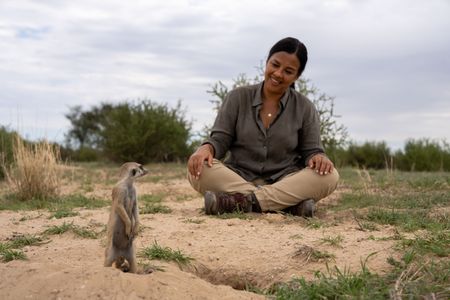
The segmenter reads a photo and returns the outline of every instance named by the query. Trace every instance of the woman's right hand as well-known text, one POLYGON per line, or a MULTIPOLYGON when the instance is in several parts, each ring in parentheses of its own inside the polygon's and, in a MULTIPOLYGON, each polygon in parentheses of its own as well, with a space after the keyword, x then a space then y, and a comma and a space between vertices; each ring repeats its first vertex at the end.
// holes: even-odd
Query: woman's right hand
POLYGON ((194 178, 198 180, 201 174, 204 162, 205 161, 207 161, 209 167, 212 167, 214 149, 212 145, 208 144, 203 144, 205 145, 200 146, 190 157, 188 161, 188 168, 189 172, 194 178))

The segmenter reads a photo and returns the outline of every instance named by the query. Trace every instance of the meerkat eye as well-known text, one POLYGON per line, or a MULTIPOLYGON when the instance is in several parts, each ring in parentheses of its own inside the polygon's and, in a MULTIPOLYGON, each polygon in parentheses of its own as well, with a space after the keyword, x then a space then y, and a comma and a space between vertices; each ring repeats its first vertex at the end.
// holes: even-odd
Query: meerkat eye
POLYGON ((137 172, 137 170, 136 169, 132 169, 132 176, 135 176, 137 172))

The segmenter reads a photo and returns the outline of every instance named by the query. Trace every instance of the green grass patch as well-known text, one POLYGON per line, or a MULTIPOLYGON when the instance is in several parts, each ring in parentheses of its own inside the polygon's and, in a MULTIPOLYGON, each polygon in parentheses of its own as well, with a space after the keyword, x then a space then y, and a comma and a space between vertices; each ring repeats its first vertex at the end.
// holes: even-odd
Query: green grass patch
POLYGON ((92 209, 98 208, 106 206, 110 204, 109 202, 102 199, 95 198, 91 197, 87 197, 79 194, 71 195, 66 196, 58 198, 38 199, 30 199, 25 201, 19 199, 13 194, 8 194, 0 198, 0 210, 10 210, 15 211, 26 210, 47 209, 52 211, 61 210, 65 210, 72 209, 78 207, 83 207, 87 208, 92 209))
POLYGON ((404 239, 399 242, 403 248, 412 250, 420 254, 433 254, 439 257, 450 257, 450 231, 440 231, 442 232, 429 233, 425 236, 421 237, 418 236, 413 239, 404 239))
POLYGON ((425 194, 423 193, 413 192, 402 193, 401 195, 391 194, 375 194, 353 193, 347 193, 343 194, 339 204, 332 208, 337 211, 352 209, 358 209, 370 207, 380 207, 396 209, 430 209, 430 208, 448 205, 449 193, 441 191, 431 191, 425 194))
POLYGON ((433 231, 446 230, 450 230, 450 222, 448 222, 448 216, 430 217, 428 212, 423 210, 395 210, 393 209, 389 210, 377 208, 371 208, 365 218, 369 221, 386 225, 386 224, 395 226, 401 228, 406 231, 410 232, 422 229, 433 231))
POLYGON ((8 262, 14 260, 24 260, 26 259, 26 255, 20 250, 9 249, 5 249, 1 251, 0 252, 0 258, 2 262, 8 262))
POLYGON ((421 264, 410 263, 414 260, 414 255, 409 254, 408 257, 403 257, 401 262, 391 259, 391 263, 395 269, 391 272, 383 276, 373 273, 363 263, 361 270, 357 272, 351 272, 346 269, 342 270, 336 267, 332 269, 327 268, 327 272, 316 272, 315 279, 311 281, 307 281, 303 278, 296 278, 287 283, 278 284, 262 293, 273 299, 380 299, 447 299, 449 294, 450 266, 450 261, 427 261, 421 264))
POLYGON ((44 235, 59 235, 63 234, 68 231, 70 231, 73 227, 74 226, 73 223, 67 223, 65 222, 61 225, 54 225, 50 227, 43 232, 44 235))
POLYGON ((142 214, 152 214, 159 213, 168 214, 172 212, 172 209, 167 206, 163 205, 159 203, 146 203, 144 206, 139 209, 139 213, 142 214))
POLYGON ((34 235, 30 235, 26 234, 28 235, 18 235, 13 237, 9 239, 8 243, 10 247, 10 248, 14 248, 16 249, 21 248, 25 246, 40 245, 47 242, 42 238, 42 237, 34 235))
POLYGON ((230 213, 226 213, 214 215, 213 216, 220 219, 235 219, 248 220, 252 220, 253 218, 252 216, 248 214, 241 211, 237 211, 230 213))
POLYGON ((172 211, 168 206, 161 204, 162 200, 168 195, 164 194, 160 193, 161 194, 150 194, 142 195, 138 200, 141 204, 139 211, 142 214, 151 214, 160 213, 167 214, 172 212, 172 211))
POLYGON ((181 265, 185 265, 189 264, 194 259, 184 254, 179 250, 173 250, 168 247, 162 247, 155 241, 152 246, 144 248, 139 252, 139 256, 144 258, 151 259, 149 260, 155 259, 167 261, 174 261, 181 265))
POLYGON ((395 294, 397 299, 448 299, 449 291, 450 269, 450 260, 429 260, 417 255, 415 251, 407 251, 399 261, 391 257, 387 261, 395 268, 391 273, 384 276, 386 280, 390 285, 391 296, 395 294))
POLYGON ((333 260, 335 259, 335 255, 330 253, 326 251, 322 251, 314 249, 313 249, 310 254, 310 258, 311 260, 316 262, 321 261, 328 261, 333 260))
POLYGON ((74 234, 80 237, 90 239, 97 239, 98 237, 98 233, 92 230, 85 227, 75 226, 73 226, 72 231, 74 234))
POLYGON ((419 265, 413 264, 409 265, 397 278, 397 280, 402 279, 402 299, 449 299, 450 293, 449 283, 450 281, 450 260, 442 261, 431 261, 419 265), (402 278, 401 274, 404 274, 402 278))
POLYGON ((14 260, 22 260, 26 259, 26 255, 20 249, 26 246, 39 245, 46 243, 41 237, 32 235, 16 235, 9 239, 8 241, 0 243, 0 260, 3 262, 8 262, 14 260))
POLYGON ((343 236, 342 235, 338 235, 333 237, 331 236, 326 236, 320 239, 322 245, 323 244, 329 245, 335 247, 342 248, 342 244, 344 240, 343 236))
POLYGON ((182 222, 187 223, 200 224, 205 222, 205 219, 193 219, 189 218, 185 220, 182 222))
POLYGON ((79 213, 77 212, 75 212, 69 209, 61 208, 63 209, 59 209, 52 213, 48 218, 51 219, 53 218, 58 219, 69 217, 71 217, 79 215, 79 213))
POLYGON ((96 232, 92 230, 85 227, 81 227, 72 223, 67 223, 65 222, 61 225, 56 225, 52 226, 44 231, 43 234, 46 235, 60 235, 70 231, 74 233, 76 235, 83 238, 96 239, 98 238, 99 234, 96 232))
POLYGON ((333 210, 337 210, 339 211, 353 209, 357 209, 380 205, 383 201, 381 195, 368 195, 361 193, 343 193, 338 205, 333 207, 333 210))
POLYGON ((450 186, 450 177, 449 173, 435 172, 421 172, 419 173, 412 172, 403 174, 404 180, 409 186, 409 187, 414 189, 429 190, 447 190, 450 186))
POLYGON ((306 219, 306 226, 307 228, 318 229, 325 227, 329 227, 328 226, 323 220, 313 217, 314 218, 310 218, 306 219))
POLYGON ((69 195, 62 198, 61 199, 58 203, 59 205, 55 207, 52 208, 57 209, 70 209, 82 207, 84 208, 91 209, 101 208, 110 205, 110 201, 106 201, 106 200, 93 197, 87 197, 83 195, 77 194, 72 194, 74 195, 69 195))
POLYGON ((378 227, 372 222, 365 221, 359 220, 359 219, 355 217, 355 219, 358 225, 359 229, 359 230, 364 231, 378 231, 378 227))
POLYGON ((386 204, 383 206, 401 209, 428 209, 441 206, 448 205, 449 201, 449 193, 441 191, 430 191, 425 194, 421 192, 411 193, 405 193, 402 195, 396 196, 389 199, 391 201, 390 205, 386 204))
POLYGON ((270 294, 274 295, 276 299, 389 299, 389 287, 385 279, 376 274, 372 273, 364 266, 360 272, 353 273, 346 270, 342 271, 336 267, 334 270, 328 269, 327 273, 317 272, 313 281, 307 281, 303 278, 297 278, 292 280, 288 283, 278 285, 272 288, 270 294))
POLYGON ((165 194, 159 193, 161 194, 147 194, 140 196, 139 195, 138 201, 141 203, 161 203, 162 201, 167 195, 165 194))
POLYGON ((14 194, 7 194, 2 196, 0 199, 0 210, 9 210, 13 211, 28 210, 32 210, 49 208, 51 203, 55 201, 55 199, 44 199, 36 198, 30 199, 26 201, 20 199, 14 194))
POLYGON ((176 201, 187 201, 191 200, 195 198, 195 196, 191 195, 183 194, 181 195, 177 195, 176 197, 176 201))

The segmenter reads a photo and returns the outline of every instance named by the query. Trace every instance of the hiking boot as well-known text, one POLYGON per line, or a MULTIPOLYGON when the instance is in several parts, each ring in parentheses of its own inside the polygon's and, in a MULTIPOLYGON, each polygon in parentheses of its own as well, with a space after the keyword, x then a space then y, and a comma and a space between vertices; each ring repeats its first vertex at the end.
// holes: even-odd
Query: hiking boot
POLYGON ((208 215, 212 215, 235 212, 251 212, 253 211, 258 212, 258 207, 260 213, 261 211, 258 202, 253 194, 245 195, 238 193, 230 194, 230 193, 206 191, 204 195, 205 205, 205 213, 208 215))
POLYGON ((308 199, 304 200, 300 203, 287 209, 286 212, 291 214, 295 216, 299 216, 307 218, 311 218, 314 217, 315 207, 315 203, 313 199, 308 199))

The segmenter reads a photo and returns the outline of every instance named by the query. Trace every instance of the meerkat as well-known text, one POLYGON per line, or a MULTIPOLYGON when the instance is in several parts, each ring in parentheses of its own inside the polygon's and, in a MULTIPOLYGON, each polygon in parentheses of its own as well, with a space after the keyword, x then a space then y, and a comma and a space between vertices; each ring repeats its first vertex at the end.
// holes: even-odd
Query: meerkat
POLYGON ((119 180, 115 185, 112 191, 112 204, 107 229, 107 246, 105 252, 105 258, 104 267, 111 267, 114 262, 115 266, 123 271, 128 271, 135 274, 137 268, 133 241, 137 234, 139 221, 138 216, 137 194, 134 185, 134 180, 147 174, 148 172, 142 165, 134 162, 127 162, 121 166, 120 171, 119 180))

